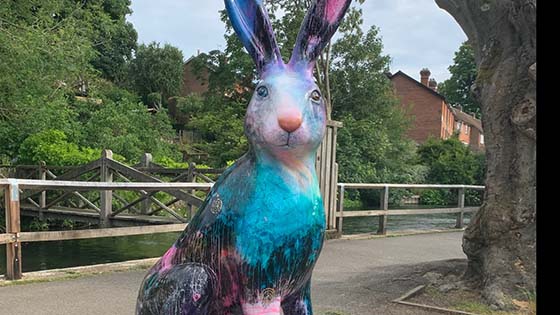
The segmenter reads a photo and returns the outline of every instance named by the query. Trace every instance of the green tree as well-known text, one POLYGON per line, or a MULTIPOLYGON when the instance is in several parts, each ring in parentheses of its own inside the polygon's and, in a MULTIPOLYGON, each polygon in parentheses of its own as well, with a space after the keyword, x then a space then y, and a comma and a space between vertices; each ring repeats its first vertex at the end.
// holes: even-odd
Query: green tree
POLYGON ((118 87, 114 83, 103 78, 104 74, 96 70, 93 65, 97 57, 108 53, 97 51, 98 43, 91 36, 95 31, 89 19, 95 10, 102 10, 108 19, 112 13, 113 18, 128 7, 128 1, 101 1, 75 2, 63 0, 44 1, 20 0, 4 2, 0 9, 0 97, 0 159, 22 162, 34 162, 36 158, 47 159, 53 163, 66 163, 73 164, 87 160, 82 157, 91 149, 97 152, 104 148, 110 148, 117 154, 125 155, 129 161, 137 160, 144 151, 176 158, 170 143, 174 133, 165 111, 151 115, 135 94, 118 87), (88 98, 78 100, 75 96, 81 86, 81 82, 88 82, 88 98))
POLYGON ((183 54, 179 49, 166 43, 162 48, 159 43, 153 42, 147 45, 141 44, 137 49, 135 53, 135 58, 130 62, 129 79, 133 88, 142 98, 145 103, 148 103, 148 95, 152 93, 160 93, 161 95, 163 104, 167 104, 168 98, 179 94, 183 80, 183 54))
POLYGON ((129 162, 137 162, 144 152, 151 152, 154 157, 168 156, 175 159, 179 158, 178 152, 174 151, 172 143, 175 134, 167 110, 162 109, 154 113, 150 113, 137 95, 115 86, 111 83, 106 81, 100 81, 91 86, 92 97, 102 101, 102 105, 89 101, 75 101, 73 105, 78 117, 81 118, 80 125, 82 136, 77 142, 78 144, 95 148, 110 149, 126 158, 129 162))
POLYGON ((75 116, 67 100, 75 91, 75 83, 79 77, 92 74, 90 62, 95 55, 91 42, 86 38, 79 36, 79 30, 83 25, 73 15, 61 20, 53 19, 53 12, 60 12, 65 5, 63 0, 44 2, 24 0, 4 2, 0 9, 0 82, 0 155, 12 158, 16 156, 21 143, 28 135, 48 129, 59 129, 72 139, 80 131, 74 120, 75 116))
POLYGON ((481 111, 480 104, 475 98, 472 91, 477 75, 477 69, 474 57, 474 52, 471 46, 465 41, 455 53, 454 64, 448 68, 452 76, 447 80, 439 84, 437 91, 445 97, 451 106, 456 107, 461 106, 463 111, 474 114, 477 118, 481 119, 481 111))
POLYGON ((111 81, 117 84, 123 84, 126 77, 126 70, 128 62, 132 59, 132 54, 137 44, 137 33, 132 24, 126 20, 126 16, 132 12, 130 8, 131 0, 64 0, 64 6, 59 10, 55 11, 55 20, 63 20, 71 16, 79 20, 81 24, 78 34, 91 42, 96 53, 95 57, 91 61, 92 66, 99 71, 102 77, 111 81))
POLYGON ((225 103, 223 97, 207 97, 204 102, 204 109, 195 113, 188 124, 188 128, 195 130, 202 141, 194 145, 194 147, 209 154, 207 163, 214 167, 225 167, 228 161, 236 160, 248 150, 248 142, 244 135, 244 119, 246 103, 240 103, 230 100, 225 103))

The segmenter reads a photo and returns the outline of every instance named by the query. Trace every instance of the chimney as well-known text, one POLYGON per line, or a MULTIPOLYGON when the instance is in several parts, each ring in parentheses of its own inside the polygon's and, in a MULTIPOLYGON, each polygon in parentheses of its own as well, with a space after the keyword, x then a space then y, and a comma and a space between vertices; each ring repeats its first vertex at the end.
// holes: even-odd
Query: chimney
POLYGON ((437 91, 437 81, 435 79, 431 78, 429 81, 429 88, 430 88, 435 91, 437 91))
POLYGON ((431 73, 428 68, 423 68, 420 72, 421 82, 423 85, 428 86, 429 78, 431 73))

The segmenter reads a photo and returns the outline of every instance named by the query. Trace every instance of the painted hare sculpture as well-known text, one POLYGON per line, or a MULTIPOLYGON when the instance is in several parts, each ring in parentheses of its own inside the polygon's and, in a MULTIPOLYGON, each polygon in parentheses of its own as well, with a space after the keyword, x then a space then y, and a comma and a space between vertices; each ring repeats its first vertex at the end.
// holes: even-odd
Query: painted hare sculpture
POLYGON ((213 187, 200 209, 180 237, 147 274, 140 288, 136 311, 137 315, 158 314, 175 315, 212 314, 279 315, 312 314, 310 291, 311 274, 323 245, 325 222, 324 212, 314 165, 316 151, 323 138, 326 122, 325 104, 313 77, 314 62, 336 30, 352 0, 316 0, 309 9, 298 36, 291 58, 287 64, 283 62, 262 0, 225 0, 226 9, 236 33, 255 62, 260 79, 248 107, 245 120, 245 133, 250 143, 250 150, 222 174, 213 187))

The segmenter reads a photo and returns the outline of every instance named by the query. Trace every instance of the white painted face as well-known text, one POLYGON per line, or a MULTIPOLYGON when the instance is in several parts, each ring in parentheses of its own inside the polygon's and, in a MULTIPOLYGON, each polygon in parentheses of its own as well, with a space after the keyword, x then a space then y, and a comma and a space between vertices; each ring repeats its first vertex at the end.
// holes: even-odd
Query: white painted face
POLYGON ((264 150, 273 154, 291 152, 296 155, 314 153, 323 138, 326 122, 326 113, 324 101, 317 86, 312 79, 297 72, 291 71, 287 68, 271 69, 256 86, 255 91, 248 108, 245 121, 245 132, 247 137, 256 150, 264 150))

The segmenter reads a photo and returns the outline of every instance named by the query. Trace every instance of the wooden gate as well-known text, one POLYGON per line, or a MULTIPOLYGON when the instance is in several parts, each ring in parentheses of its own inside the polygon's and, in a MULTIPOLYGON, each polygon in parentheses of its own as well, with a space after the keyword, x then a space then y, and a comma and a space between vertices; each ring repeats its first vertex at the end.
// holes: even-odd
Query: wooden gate
POLYGON ((327 127, 323 141, 318 149, 316 161, 316 170, 318 177, 320 189, 323 199, 327 226, 327 230, 335 230, 336 219, 337 191, 338 165, 336 159, 337 129, 342 127, 342 123, 337 121, 327 121, 327 127))

